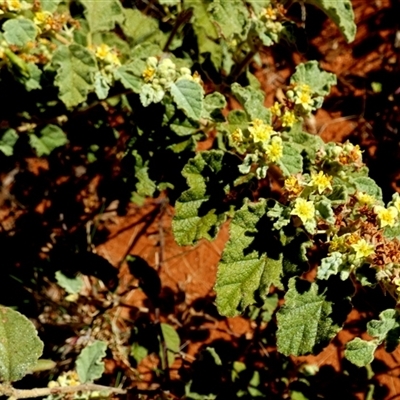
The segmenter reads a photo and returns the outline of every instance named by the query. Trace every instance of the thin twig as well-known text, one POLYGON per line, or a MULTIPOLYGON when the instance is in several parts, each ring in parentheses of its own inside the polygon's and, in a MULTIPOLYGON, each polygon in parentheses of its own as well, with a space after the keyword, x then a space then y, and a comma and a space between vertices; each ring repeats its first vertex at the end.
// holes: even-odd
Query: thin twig
POLYGON ((75 386, 61 387, 45 388, 23 389, 16 389, 11 386, 0 385, 0 394, 8 396, 14 399, 22 399, 48 396, 52 394, 72 393, 94 391, 103 391, 111 393, 120 394, 126 394, 126 390, 119 388, 112 387, 87 383, 89 384, 84 384, 75 386))
POLYGON ((329 121, 323 124, 319 130, 317 134, 320 135, 327 127, 328 126, 335 123, 342 122, 344 121, 353 119, 361 117, 358 115, 348 115, 350 116, 345 116, 336 118, 329 121))

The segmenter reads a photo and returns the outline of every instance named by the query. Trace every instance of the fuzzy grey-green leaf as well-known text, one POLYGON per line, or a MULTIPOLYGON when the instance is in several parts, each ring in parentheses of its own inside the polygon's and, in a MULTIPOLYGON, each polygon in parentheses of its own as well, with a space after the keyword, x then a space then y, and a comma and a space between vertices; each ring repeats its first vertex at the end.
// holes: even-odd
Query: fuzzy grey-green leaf
POLYGON ((57 10, 58 5, 60 4, 62 0, 41 0, 40 3, 41 7, 43 11, 47 11, 52 13, 57 10))
POLYGON ((196 33, 198 47, 202 59, 205 60, 207 52, 209 54, 212 62, 217 70, 221 67, 222 59, 222 47, 217 43, 218 35, 216 27, 212 22, 210 13, 207 12, 208 2, 207 0, 199 0, 195 2, 188 0, 184 0, 185 8, 191 8, 193 11, 192 23, 194 32, 196 33))
POLYGON ((208 10, 214 22, 218 27, 218 31, 227 39, 231 39, 234 34, 238 36, 242 39, 246 38, 250 25, 249 13, 243 2, 239 0, 213 0, 208 8, 208 10))
POLYGON ((367 331, 369 335, 376 338, 380 343, 384 341, 388 335, 389 332, 395 328, 398 328, 400 325, 398 321, 399 315, 395 309, 389 309, 382 311, 379 315, 379 320, 372 320, 367 323, 367 331))
POLYGON ((284 142, 283 147, 282 156, 280 160, 278 160, 278 164, 284 176, 289 176, 294 174, 301 173, 303 168, 303 160, 301 154, 296 146, 289 142, 284 142))
POLYGON ((14 150, 14 146, 17 141, 19 136, 15 130, 11 128, 8 128, 3 134, 0 140, 0 151, 7 156, 9 156, 13 155, 14 150))
POLYGON ((26 45, 29 41, 34 41, 36 37, 37 31, 35 24, 30 20, 23 18, 17 18, 15 19, 8 19, 3 25, 4 37, 8 44, 17 46, 22 47, 26 45))
POLYGON ((348 42, 353 41, 355 37, 357 28, 354 21, 354 13, 351 2, 350 0, 305 0, 305 3, 311 4, 321 9, 339 28, 341 32, 344 36, 348 42))
POLYGON ((290 83, 294 83, 305 84, 309 86, 313 92, 321 96, 329 94, 332 85, 336 85, 337 80, 335 74, 327 72, 320 69, 317 61, 313 60, 306 63, 300 64, 296 67, 296 72, 291 76, 290 83))
POLYGON ((355 185, 358 191, 364 192, 375 198, 379 200, 382 200, 382 192, 381 188, 377 185, 375 181, 369 177, 365 176, 361 176, 359 177, 353 178, 352 181, 355 185))
POLYGON ((55 272, 55 277, 59 286, 61 286, 67 293, 71 294, 75 294, 79 293, 82 288, 84 283, 82 278, 81 276, 77 276, 73 278, 71 278, 65 275, 60 271, 55 272))
POLYGON ((172 96, 178 108, 180 109, 190 118, 197 121, 199 120, 202 114, 203 104, 203 99, 204 95, 203 90, 200 84, 194 81, 186 79, 181 79, 171 85, 170 90, 172 96))
POLYGON ((303 355, 312 352, 316 345, 329 341, 339 331, 340 327, 333 324, 332 320, 329 316, 332 311, 332 303, 326 299, 323 294, 318 293, 318 286, 315 282, 310 284, 297 278, 291 278, 289 282, 289 289, 285 296, 285 305, 278 311, 277 316, 278 325, 277 340, 278 351, 286 355, 303 355), (297 284, 310 285, 299 293, 297 284))
POLYGON ((93 89, 94 79, 94 75, 97 70, 96 61, 93 54, 89 50, 82 46, 77 44, 72 44, 68 46, 60 45, 54 53, 52 61, 53 65, 58 66, 55 84, 60 90, 59 97, 64 102, 67 107, 72 107, 77 105, 86 100, 88 93, 93 89))
POLYGON ((255 292, 259 290, 261 295, 267 294, 271 285, 281 287, 280 277, 282 272, 282 260, 280 256, 273 258, 269 257, 266 251, 260 254, 258 249, 252 247, 258 231, 257 227, 260 219, 266 215, 266 204, 264 199, 256 204, 246 204, 240 210, 236 212, 230 226, 230 238, 224 250, 218 269, 216 283, 214 288, 217 294, 216 304, 221 315, 232 316, 240 314, 247 306, 253 304, 255 300, 255 292))
POLYGON ((174 328, 170 325, 165 323, 161 323, 161 330, 166 349, 167 353, 168 367, 171 367, 174 361, 176 354, 178 354, 180 349, 180 338, 178 334, 174 328))
POLYGON ((243 107, 247 114, 250 120, 259 119, 268 124, 272 123, 271 122, 271 114, 270 110, 264 107, 265 94, 260 90, 255 89, 251 86, 243 87, 237 83, 232 83, 231 88, 232 92, 237 99, 243 107))
POLYGON ((359 367, 363 367, 369 364, 373 361, 375 351, 377 347, 377 341, 366 341, 360 338, 356 337, 356 338, 346 344, 346 348, 344 354, 346 359, 352 363, 359 367))
POLYGON ((59 127, 55 125, 50 124, 41 130, 39 137, 34 134, 29 134, 30 142, 31 146, 36 150, 38 156, 49 155, 55 148, 60 147, 64 145, 68 142, 67 138, 64 132, 59 127))
POLYGON ((85 383, 92 382, 97 379, 100 378, 104 371, 104 364, 101 360, 105 357, 106 353, 107 345, 106 343, 102 341, 97 340, 82 350, 77 359, 76 364, 76 369, 81 383, 85 383))
POLYGON ((204 175, 208 175, 215 176, 223 167, 224 152, 214 150, 207 152, 199 153, 186 164, 182 172, 183 176, 187 179, 189 189, 183 192, 176 203, 174 220, 172 225, 175 239, 179 245, 186 245, 193 244, 201 238, 206 238, 210 240, 214 237, 220 226, 226 219, 225 213, 218 213, 214 207, 206 208, 202 214, 199 213, 200 207, 205 207, 209 199, 211 194, 207 192, 207 183, 204 175))
POLYGON ((85 15, 92 33, 100 31, 108 31, 114 29, 116 23, 122 23, 124 19, 123 9, 121 3, 117 0, 103 0, 99 1, 87 0, 80 0, 85 7, 85 15))
POLYGON ((140 93, 142 87, 144 83, 143 79, 141 77, 142 73, 146 66, 145 62, 139 59, 119 67, 114 71, 114 75, 115 79, 120 80, 123 86, 127 89, 131 90, 135 93, 140 93))
POLYGON ((0 306, 0 380, 7 383, 17 381, 23 378, 27 372, 33 368, 36 364, 43 351, 43 343, 39 338, 34 326, 25 316, 18 312, 7 307, 0 306))

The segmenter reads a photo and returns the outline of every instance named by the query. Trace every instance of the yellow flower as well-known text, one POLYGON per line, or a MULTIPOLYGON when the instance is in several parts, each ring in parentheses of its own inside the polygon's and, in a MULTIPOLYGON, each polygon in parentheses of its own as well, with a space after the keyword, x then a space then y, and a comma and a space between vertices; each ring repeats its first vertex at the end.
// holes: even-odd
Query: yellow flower
POLYGON ((299 104, 306 110, 311 110, 311 107, 313 102, 310 94, 306 92, 299 92, 295 101, 295 104, 299 104))
POLYGON ((248 129, 254 142, 254 143, 261 142, 267 142, 270 138, 271 136, 274 132, 272 126, 269 125, 264 123, 261 119, 256 119, 251 122, 251 126, 248 129))
POLYGON ((68 371, 63 373, 57 378, 57 382, 59 386, 64 387, 73 386, 77 386, 81 384, 78 375, 76 371, 68 371))
POLYGON ((305 84, 300 84, 296 86, 295 90, 298 91, 310 94, 311 93, 311 89, 309 85, 305 84))
POLYGON ((270 161, 275 162, 279 160, 282 157, 283 151, 282 139, 278 136, 274 136, 271 140, 270 144, 266 146, 265 151, 270 161))
POLYGON ((398 209, 392 206, 386 209, 385 207, 381 206, 375 206, 374 211, 377 215, 379 219, 380 223, 380 227, 382 228, 386 226, 392 227, 396 224, 398 215, 398 209))
POLYGON ((97 58, 106 62, 110 64, 119 65, 121 64, 119 59, 114 50, 104 43, 101 44, 101 45, 96 48, 95 54, 97 58))
POLYGON ((302 192, 303 188, 303 186, 299 180, 295 175, 291 176, 285 180, 284 184, 285 188, 289 193, 291 195, 296 197, 302 192))
POLYGON ((313 220, 315 215, 315 209, 314 205, 312 201, 306 201, 305 199, 301 198, 297 198, 295 201, 295 206, 293 210, 291 211, 291 215, 295 215, 299 217, 303 223, 304 224, 309 221, 313 220))
POLYGON ((356 197, 358 201, 361 205, 373 205, 376 201, 374 197, 364 192, 357 192, 356 195, 356 197))
POLYGON ((332 190, 332 184, 331 186, 332 177, 323 173, 323 171, 321 171, 317 174, 316 174, 312 172, 311 175, 311 179, 310 186, 318 187, 317 188, 318 194, 322 194, 326 189, 332 190))
POLYGON ((279 102, 275 102, 273 106, 270 107, 270 112, 271 110, 272 115, 279 116, 277 117, 281 116, 281 104, 279 102))
POLYGON ((356 260, 369 257, 370 255, 374 254, 375 249, 373 245, 369 243, 364 239, 360 239, 355 243, 351 245, 351 246, 356 253, 356 260))
POLYGON ((107 57, 111 50, 109 46, 103 43, 99 46, 98 46, 95 53, 97 58, 104 60, 107 57))
POLYGON ((243 133, 241 129, 240 128, 236 128, 231 134, 232 141, 236 143, 241 143, 243 140, 243 133))
POLYGON ((269 7, 266 8, 262 10, 261 15, 262 16, 264 16, 268 19, 272 20, 276 20, 278 12, 277 9, 275 9, 269 6, 269 7))
POLYGON ((51 19, 52 15, 50 12, 46 11, 39 11, 34 14, 34 18, 33 20, 36 25, 44 25, 49 23, 51 19))
POLYGON ((22 5, 20 1, 18 0, 6 0, 6 5, 8 10, 11 11, 18 11, 22 9, 22 5))
POLYGON ((297 119, 295 115, 292 111, 285 111, 285 112, 281 118, 282 126, 283 127, 292 127, 297 121, 297 119))
POLYGON ((346 238, 345 236, 339 236, 335 235, 332 239, 329 245, 329 252, 331 253, 335 251, 338 251, 345 252, 346 250, 345 242, 346 238))

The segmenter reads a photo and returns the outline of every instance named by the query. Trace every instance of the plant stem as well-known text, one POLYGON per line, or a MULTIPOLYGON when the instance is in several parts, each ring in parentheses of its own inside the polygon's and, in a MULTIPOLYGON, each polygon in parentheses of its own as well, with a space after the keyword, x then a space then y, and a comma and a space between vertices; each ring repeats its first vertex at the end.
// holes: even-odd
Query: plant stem
POLYGON ((186 10, 183 10, 178 16, 176 20, 172 30, 165 45, 163 49, 163 52, 168 52, 169 47, 172 42, 173 39, 181 26, 187 22, 191 19, 193 11, 190 9, 186 10))
POLYGON ((253 59, 254 55, 258 52, 255 50, 250 50, 242 60, 241 62, 237 64, 232 72, 231 77, 231 81, 234 82, 235 82, 243 70, 250 62, 253 59))

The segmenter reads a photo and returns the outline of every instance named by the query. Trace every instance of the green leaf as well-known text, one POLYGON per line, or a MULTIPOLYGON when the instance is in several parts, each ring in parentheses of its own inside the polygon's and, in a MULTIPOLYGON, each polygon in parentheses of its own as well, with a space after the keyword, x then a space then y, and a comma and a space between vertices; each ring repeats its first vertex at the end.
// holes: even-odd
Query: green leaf
POLYGON ((373 361, 375 351, 377 347, 377 341, 366 341, 362 339, 357 337, 351 341, 346 344, 346 348, 344 354, 346 359, 352 363, 359 367, 363 367, 369 364, 373 361))
POLYGON ((35 327, 25 316, 18 312, 0 305, 0 380, 7 383, 17 381, 23 378, 29 370, 31 370, 36 364, 43 351, 43 343, 38 336, 35 327))
POLYGON ((356 26, 354 20, 354 13, 351 2, 350 0, 305 0, 305 3, 311 4, 321 9, 339 28, 341 32, 344 36, 349 43, 354 40, 356 32, 356 26))
POLYGON ((329 316, 332 311, 332 303, 325 299, 324 294, 319 294, 317 283, 312 283, 292 277, 289 281, 289 289, 285 296, 285 304, 277 313, 278 330, 277 333, 277 343, 278 351, 286 355, 303 355, 312 352, 315 347, 332 339, 339 330, 339 326, 333 325, 333 321, 329 316), (300 292, 298 287, 303 285, 305 286, 300 292))
POLYGON ((268 246, 276 247, 272 239, 265 236, 271 231, 267 224, 266 215, 267 208, 265 200, 255 204, 249 203, 244 205, 240 210, 236 212, 230 226, 230 238, 225 247, 218 269, 216 283, 214 288, 217 295, 216 302, 220 314, 227 316, 234 316, 239 314, 249 305, 255 303, 255 294, 258 290, 261 296, 268 294, 271 284, 281 288, 280 278, 282 271, 282 260, 279 251, 272 255, 267 254, 268 246), (258 240, 268 242, 267 246, 258 247, 258 240), (263 226, 261 232, 259 226, 263 226))
POLYGON ((59 97, 64 102, 67 107, 73 107, 85 101, 89 92, 93 89, 94 75, 97 70, 96 61, 91 52, 83 46, 76 44, 72 44, 68 46, 61 45, 54 53, 52 60, 53 65, 59 66, 54 84, 59 87, 60 91, 59 97))
POLYGON ((35 24, 30 20, 23 18, 17 18, 15 19, 9 19, 3 24, 4 36, 8 44, 17 46, 22 47, 26 45, 29 41, 34 41, 36 37, 37 31, 35 24))
POLYGON ((137 343, 133 343, 131 346, 130 354, 135 360, 138 365, 148 354, 148 350, 147 348, 142 346, 137 343))
POLYGON ((156 189, 156 185, 150 178, 148 172, 148 167, 149 161, 144 162, 142 158, 137 150, 132 150, 132 154, 136 161, 134 169, 135 169, 135 177, 137 181, 135 186, 138 194, 143 197, 148 197, 153 195, 156 189))
POLYGON ((265 93, 260 90, 255 89, 251 86, 243 87, 237 83, 232 83, 231 88, 232 92, 236 98, 240 103, 243 107, 247 114, 250 120, 259 119, 263 120, 266 124, 271 124, 271 111, 264 106, 265 93))
POLYGON ((61 0, 41 0, 40 2, 41 8, 43 11, 47 11, 52 13, 57 10, 58 5, 63 1, 61 0))
POLYGON ((296 83, 307 84, 311 89, 315 93, 321 96, 329 94, 331 86, 336 84, 337 80, 335 74, 320 70, 318 63, 316 60, 298 65, 295 72, 292 76, 290 80, 290 84, 296 83))
POLYGON ((238 160, 233 156, 213 149, 212 151, 202 152, 198 154, 186 164, 181 174, 186 178, 189 188, 180 195, 175 207, 175 215, 172 225, 175 239, 179 245, 186 245, 193 244, 201 238, 205 238, 211 240, 215 237, 221 224, 226 220, 225 209, 221 207, 223 199, 236 173, 237 164, 238 160))
POLYGON ((17 133, 14 129, 10 128, 5 131, 2 136, 0 140, 0 151, 4 153, 7 156, 12 156, 14 151, 14 146, 16 143, 19 137, 17 133))
POLYGON ((90 28, 90 30, 92 33, 100 31, 109 31, 114 29, 116 23, 121 24, 124 19, 123 8, 121 4, 118 0, 103 0, 99 1, 87 0, 79 0, 85 7, 85 16, 90 28))
POLYGON ((123 86, 127 89, 131 90, 135 93, 139 94, 144 83, 142 78, 142 74, 146 66, 145 62, 141 60, 137 60, 135 61, 121 66, 114 71, 114 76, 116 80, 120 80, 123 86))
POLYGON ((284 176, 289 176, 294 174, 301 173, 303 168, 303 159, 297 147, 289 142, 284 142, 283 145, 282 157, 278 162, 278 166, 279 166, 284 176))
MULTIPOLYGON (((180 340, 179 336, 174 328, 170 324, 161 323, 161 330, 163 338, 167 352, 168 363, 168 367, 171 367, 174 361, 176 354, 178 354, 180 350, 180 340)), ((160 351, 161 354, 161 348, 160 351)))
POLYGON ((178 108, 180 109, 190 118, 197 121, 200 119, 202 113, 203 105, 203 101, 204 95, 202 86, 197 82, 185 79, 181 79, 171 85, 170 90, 172 96, 178 108))
POLYGON ((72 278, 68 277, 61 272, 62 271, 58 271, 55 273, 55 277, 59 286, 61 286, 67 293, 72 294, 76 294, 80 292, 82 288, 84 283, 82 277, 78 275, 74 278, 72 278))
POLYGON ((63 146, 68 142, 67 138, 64 132, 58 126, 49 124, 40 131, 40 138, 34 134, 29 134, 30 142, 31 146, 36 150, 38 156, 49 155, 55 148, 63 146))
POLYGON ((214 0, 207 9, 210 14, 212 19, 217 26, 220 33, 225 39, 229 39, 236 35, 241 39, 245 39, 250 27, 250 16, 248 11, 243 2, 239 0, 214 0))
POLYGON ((105 342, 96 340, 81 351, 76 361, 76 370, 78 374, 80 382, 83 383, 93 382, 95 380, 101 377, 104 371, 104 364, 101 360, 105 357, 106 353, 107 345, 105 342))

